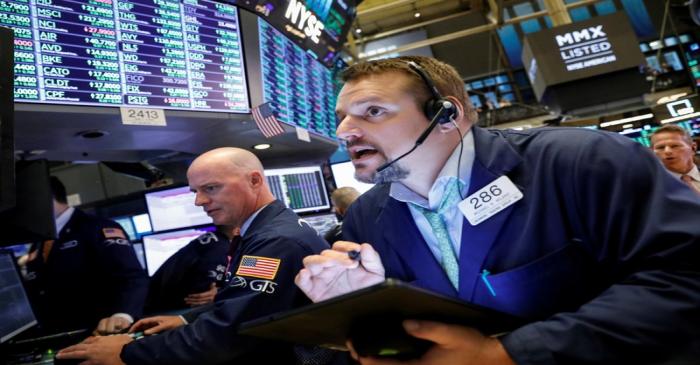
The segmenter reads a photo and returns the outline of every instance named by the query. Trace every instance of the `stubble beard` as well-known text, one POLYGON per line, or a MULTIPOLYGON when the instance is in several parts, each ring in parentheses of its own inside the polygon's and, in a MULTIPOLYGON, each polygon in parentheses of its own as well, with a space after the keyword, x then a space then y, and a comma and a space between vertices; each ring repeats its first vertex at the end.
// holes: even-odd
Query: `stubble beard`
POLYGON ((397 163, 394 163, 385 169, 379 172, 375 171, 368 176, 362 176, 357 173, 357 167, 356 169, 355 178, 359 181, 366 183, 373 184, 377 184, 398 182, 404 179, 408 176, 410 171, 397 163))

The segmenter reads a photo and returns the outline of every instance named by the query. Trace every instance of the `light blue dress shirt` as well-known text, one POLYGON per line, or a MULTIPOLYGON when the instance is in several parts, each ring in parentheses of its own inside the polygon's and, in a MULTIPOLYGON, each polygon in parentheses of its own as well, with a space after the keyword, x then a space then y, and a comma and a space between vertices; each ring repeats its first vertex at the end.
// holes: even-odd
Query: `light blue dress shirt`
MULTIPOLYGON (((427 209, 433 210, 437 208, 442 198, 446 183, 457 173, 460 150, 459 144, 446 162, 432 186, 426 199, 408 188, 400 182, 391 183, 390 196, 398 201, 415 204, 427 209)), ((465 195, 469 188, 469 182, 475 155, 474 141, 472 133, 467 133, 463 138, 464 147, 462 153, 461 163, 459 167, 459 178, 463 186, 462 194, 465 195)), ((442 256, 438 246, 437 239, 426 217, 416 208, 412 204, 408 204, 413 219, 431 251, 438 261, 442 263, 442 256)), ((443 215, 449 232, 455 254, 458 260, 460 254, 463 217, 456 204, 443 215)))

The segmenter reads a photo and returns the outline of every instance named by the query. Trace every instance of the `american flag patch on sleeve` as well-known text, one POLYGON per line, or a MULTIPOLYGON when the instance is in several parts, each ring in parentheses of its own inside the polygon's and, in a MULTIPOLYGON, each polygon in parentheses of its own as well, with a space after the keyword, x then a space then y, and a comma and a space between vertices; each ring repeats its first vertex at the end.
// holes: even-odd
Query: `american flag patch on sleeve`
POLYGON ((236 275, 246 276, 260 278, 270 280, 274 279, 278 270, 281 260, 277 259, 264 257, 244 255, 237 270, 236 275))
POLYGON ((117 228, 103 228, 102 230, 103 234, 107 239, 114 238, 119 238, 126 239, 126 235, 125 234, 121 229, 117 228))

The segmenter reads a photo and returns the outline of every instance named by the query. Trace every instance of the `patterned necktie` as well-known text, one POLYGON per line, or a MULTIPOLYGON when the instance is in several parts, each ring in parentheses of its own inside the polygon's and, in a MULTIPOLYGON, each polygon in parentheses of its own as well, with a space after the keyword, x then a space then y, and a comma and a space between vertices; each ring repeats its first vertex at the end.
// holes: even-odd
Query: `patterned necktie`
POLYGON ((694 185, 692 176, 687 175, 682 175, 681 178, 681 180, 687 184, 692 190, 699 194, 700 194, 700 190, 694 185))
POLYGON ((442 198, 438 207, 435 211, 423 208, 417 205, 413 204, 427 219, 437 240, 438 247, 442 257, 441 264, 447 275, 450 281, 456 289, 459 289, 459 266, 447 226, 443 216, 449 209, 454 208, 461 199, 459 192, 461 183, 455 178, 450 178, 445 187, 442 198))

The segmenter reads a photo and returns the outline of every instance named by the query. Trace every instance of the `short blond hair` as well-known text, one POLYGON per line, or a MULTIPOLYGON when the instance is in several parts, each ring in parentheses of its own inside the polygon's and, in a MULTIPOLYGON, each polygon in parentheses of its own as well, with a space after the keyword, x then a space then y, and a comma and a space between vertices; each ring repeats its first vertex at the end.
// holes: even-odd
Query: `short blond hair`
POLYGON ((331 200, 336 208, 342 215, 352 203, 359 197, 360 193, 355 188, 351 187, 342 187, 335 190, 331 195, 331 200))
MULTIPOLYGON (((667 124, 655 130, 651 133, 650 140, 658 134, 665 133, 673 133, 681 135, 683 139, 687 144, 692 146, 694 143, 690 135, 687 130, 677 125, 671 124, 667 124)), ((653 148, 653 143, 652 146, 653 148)))

